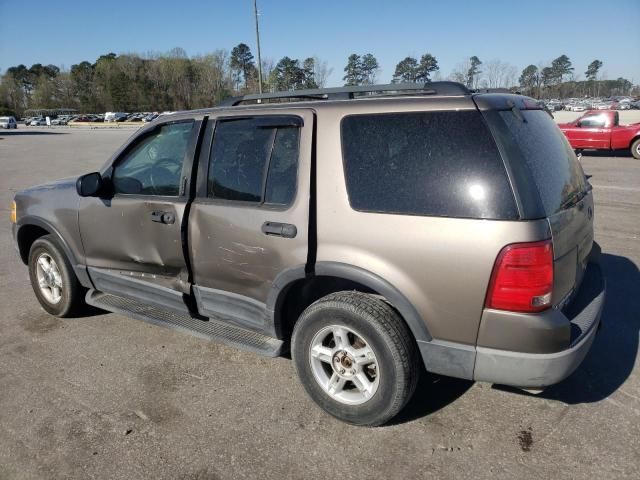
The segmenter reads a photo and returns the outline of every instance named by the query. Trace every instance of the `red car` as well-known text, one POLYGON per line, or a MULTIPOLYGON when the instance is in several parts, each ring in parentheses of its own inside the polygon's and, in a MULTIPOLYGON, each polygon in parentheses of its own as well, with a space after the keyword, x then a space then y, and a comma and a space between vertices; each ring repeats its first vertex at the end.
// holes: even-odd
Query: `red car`
POLYGON ((575 150, 591 149, 596 150, 618 150, 629 149, 634 158, 640 159, 640 123, 625 125, 619 125, 619 112, 612 110, 590 110, 573 122, 558 125, 565 135, 575 150))

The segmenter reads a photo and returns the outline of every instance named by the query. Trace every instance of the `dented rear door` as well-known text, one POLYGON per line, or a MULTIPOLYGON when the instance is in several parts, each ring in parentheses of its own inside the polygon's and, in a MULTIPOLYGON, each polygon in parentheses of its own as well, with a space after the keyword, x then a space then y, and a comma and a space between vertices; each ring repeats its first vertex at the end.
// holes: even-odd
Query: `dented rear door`
POLYGON ((198 191, 189 216, 189 245, 194 278, 194 291, 200 313, 258 331, 274 334, 268 302, 276 277, 287 269, 304 269, 308 254, 308 242, 313 114, 311 110, 302 108, 279 108, 266 112, 259 110, 223 111, 211 116, 204 138, 198 173, 198 191))

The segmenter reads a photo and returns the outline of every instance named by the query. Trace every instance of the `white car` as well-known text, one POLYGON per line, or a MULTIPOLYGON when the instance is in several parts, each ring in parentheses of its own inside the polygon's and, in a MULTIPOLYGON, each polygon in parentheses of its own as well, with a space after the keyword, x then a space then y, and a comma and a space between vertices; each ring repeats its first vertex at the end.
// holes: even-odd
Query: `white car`
POLYGON ((106 112, 104 115, 104 122, 115 122, 119 120, 120 119, 128 117, 128 113, 122 112, 106 112))
POLYGON ((586 107, 584 105, 576 104, 571 106, 570 111, 577 112, 581 112, 586 111, 586 107))
POLYGON ((9 129, 16 129, 17 127, 17 123, 14 117, 12 116, 6 116, 4 117, 0 117, 0 128, 9 129))
POLYGON ((32 119, 29 125, 32 126, 39 126, 46 125, 46 119, 42 118, 36 118, 32 119))

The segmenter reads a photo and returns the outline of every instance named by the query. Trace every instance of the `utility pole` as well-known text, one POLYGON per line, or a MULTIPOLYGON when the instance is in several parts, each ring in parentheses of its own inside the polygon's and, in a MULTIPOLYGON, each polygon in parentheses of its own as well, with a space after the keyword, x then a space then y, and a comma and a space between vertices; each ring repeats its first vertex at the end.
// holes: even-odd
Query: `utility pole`
POLYGON ((261 53, 260 48, 259 25, 258 19, 257 0, 253 0, 254 8, 255 23, 256 35, 257 46, 258 66, 258 71, 259 75, 258 79, 259 87, 259 94, 263 94, 262 75, 261 53))

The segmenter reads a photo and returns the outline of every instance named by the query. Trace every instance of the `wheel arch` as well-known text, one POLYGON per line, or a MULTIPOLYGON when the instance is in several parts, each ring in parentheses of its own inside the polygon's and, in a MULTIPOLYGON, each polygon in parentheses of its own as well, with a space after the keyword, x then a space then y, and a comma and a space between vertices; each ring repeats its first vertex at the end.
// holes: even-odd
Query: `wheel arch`
POLYGON ((313 274, 306 273, 303 265, 286 270, 276 278, 267 302, 267 308, 273 320, 273 330, 278 338, 288 339, 294 324, 304 309, 316 300, 336 291, 356 290, 381 296, 396 310, 407 325, 415 340, 429 342, 432 338, 425 323, 409 300, 394 286, 378 275, 362 268, 339 262, 317 262, 313 274))
POLYGON ((56 243, 62 250, 73 269, 78 279, 83 286, 90 287, 91 283, 84 265, 79 265, 76 257, 64 238, 54 226, 49 222, 39 217, 33 216, 26 216, 21 218, 17 226, 16 241, 22 262, 26 265, 28 264, 29 252, 34 242, 39 238, 46 235, 50 235, 54 238, 56 243))

